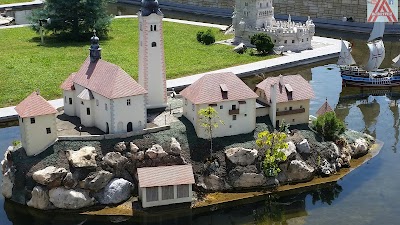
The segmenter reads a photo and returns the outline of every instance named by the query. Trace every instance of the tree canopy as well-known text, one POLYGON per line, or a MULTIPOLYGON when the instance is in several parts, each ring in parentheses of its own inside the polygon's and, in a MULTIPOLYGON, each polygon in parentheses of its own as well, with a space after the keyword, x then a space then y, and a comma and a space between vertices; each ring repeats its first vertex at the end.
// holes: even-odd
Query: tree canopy
POLYGON ((199 119, 200 126, 204 128, 206 132, 209 136, 210 142, 210 150, 211 154, 213 150, 212 142, 213 136, 213 129, 218 128, 219 124, 223 124, 223 121, 219 119, 218 113, 213 107, 209 106, 207 108, 203 108, 198 111, 199 119))
POLYGON ((95 29, 98 36, 103 36, 107 35, 111 21, 112 16, 107 13, 107 5, 113 0, 45 0, 43 9, 34 10, 30 19, 34 30, 40 31, 39 20, 50 18, 51 23, 42 23, 43 27, 46 31, 53 32, 56 34, 64 34, 63 36, 69 38, 67 39, 79 40, 92 34, 95 29))
POLYGON ((313 125, 315 129, 319 134, 323 136, 325 140, 330 141, 335 141, 339 136, 341 134, 345 131, 346 128, 344 123, 335 116, 337 115, 333 112, 328 112, 324 114, 319 116, 313 123, 313 125))
POLYGON ((266 54, 272 50, 274 46, 271 39, 267 34, 263 33, 258 33, 251 36, 251 44, 256 46, 257 51, 261 53, 262 54, 266 54))

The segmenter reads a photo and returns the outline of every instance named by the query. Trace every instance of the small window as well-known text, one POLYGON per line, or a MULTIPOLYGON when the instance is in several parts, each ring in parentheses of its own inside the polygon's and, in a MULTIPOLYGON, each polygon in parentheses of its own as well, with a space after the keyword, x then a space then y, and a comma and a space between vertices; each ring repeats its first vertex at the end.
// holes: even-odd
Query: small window
POLYGON ((84 105, 84 103, 85 102, 81 101, 81 105, 84 105))
POLYGON ((69 104, 72 105, 72 98, 69 98, 69 104))
POLYGON ((278 42, 276 41, 278 40, 274 40, 274 43, 278 42))
POLYGON ((51 133, 51 128, 46 128, 46 133, 49 134, 51 133))
POLYGON ((304 39, 302 39, 302 42, 304 42, 304 39))
POLYGON ((106 102, 105 104, 105 110, 107 111, 108 110, 108 106, 106 102))
POLYGON ((223 105, 220 105, 220 109, 223 109, 223 105))
POLYGON ((100 100, 96 99, 96 106, 99 106, 99 101, 100 100))
POLYGON ((309 41, 309 38, 307 38, 307 41, 309 41))
POLYGON ((276 110, 278 113, 279 109, 279 108, 277 108, 276 110))
POLYGON ((300 109, 304 108, 302 107, 304 106, 300 105, 300 109))
POLYGON ((232 110, 236 110, 236 105, 232 105, 232 110))
POLYGON ((158 187, 148 187, 150 188, 146 188, 146 198, 147 202, 158 201, 158 187))
POLYGON ((292 122, 295 122, 295 119, 292 119, 292 122))
POLYGON ((287 40, 284 40, 284 43, 287 44, 287 40))
POLYGON ((287 108, 287 107, 285 107, 284 109, 286 112, 287 108))
POLYGON ((168 186, 162 186, 162 200, 165 200, 174 199, 174 186, 170 185, 168 186))
POLYGON ((36 123, 35 122, 35 118, 30 118, 31 125, 32 124, 36 123))
POLYGON ((292 43, 295 43, 295 40, 292 40, 292 43))
POLYGON ((196 110, 195 109, 195 107, 193 103, 192 104, 192 111, 196 110))
POLYGON ((153 31, 153 25, 150 26, 150 31, 153 31))
POLYGON ((90 115, 90 108, 87 108, 87 115, 90 115))
POLYGON ((289 110, 292 110, 292 107, 289 107, 289 110))
POLYGON ((157 29, 156 25, 154 25, 154 31, 158 30, 157 29))
POLYGON ((248 114, 244 114, 245 118, 247 115, 248 114))
POLYGON ((156 47, 157 46, 156 42, 152 42, 151 46, 154 47, 156 47))
POLYGON ((184 99, 185 102, 185 105, 187 105, 187 99, 185 97, 185 101, 184 99))
POLYGON ((232 119, 235 120, 237 119, 237 115, 233 115, 232 119))
POLYGON ((184 184, 182 185, 178 185, 177 188, 177 198, 184 198, 189 197, 189 186, 188 184, 184 184))
POLYGON ((127 106, 130 106, 131 104, 131 99, 127 99, 127 106))

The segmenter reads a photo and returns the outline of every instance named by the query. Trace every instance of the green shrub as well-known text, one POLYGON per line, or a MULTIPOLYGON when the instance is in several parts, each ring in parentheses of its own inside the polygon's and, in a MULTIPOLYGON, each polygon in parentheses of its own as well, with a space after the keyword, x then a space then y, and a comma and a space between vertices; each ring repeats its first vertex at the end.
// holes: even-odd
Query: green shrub
POLYGON ((215 41, 215 36, 212 32, 211 29, 208 29, 206 32, 200 31, 197 33, 196 37, 198 41, 206 45, 209 45, 214 43, 215 41))
POLYGON ((279 167, 279 163, 285 161, 287 157, 280 149, 284 149, 288 147, 286 140, 286 134, 282 132, 275 132, 271 133, 268 131, 264 131, 259 133, 256 142, 257 146, 265 149, 265 157, 263 163, 263 168, 265 176, 276 177, 281 170, 279 167))
POLYGON ((257 51, 262 54, 266 54, 272 50, 274 46, 271 39, 267 34, 261 33, 256 33, 258 34, 254 34, 251 38, 251 44, 256 46, 257 51))
POLYGON ((316 119, 318 120, 313 121, 313 126, 316 131, 322 136, 323 136, 326 141, 334 141, 338 139, 340 134, 344 132, 346 128, 344 123, 335 116, 337 115, 333 112, 328 112, 320 116, 316 119))
POLYGON ((13 140, 12 143, 13 147, 16 147, 21 145, 21 142, 18 140, 13 140))

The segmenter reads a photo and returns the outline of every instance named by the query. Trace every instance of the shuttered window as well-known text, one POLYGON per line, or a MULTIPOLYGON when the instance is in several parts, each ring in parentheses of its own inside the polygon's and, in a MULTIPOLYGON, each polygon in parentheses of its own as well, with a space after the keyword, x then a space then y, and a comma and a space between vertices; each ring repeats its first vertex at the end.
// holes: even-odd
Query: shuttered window
POLYGON ((158 201, 158 187, 148 187, 150 188, 146 188, 146 198, 147 202, 158 201))
POLYGON ((178 185, 177 188, 177 198, 184 198, 189 197, 189 185, 187 184, 183 184, 185 185, 178 185))
POLYGON ((173 199, 174 197, 174 186, 163 186, 162 189, 162 200, 164 200, 173 199))

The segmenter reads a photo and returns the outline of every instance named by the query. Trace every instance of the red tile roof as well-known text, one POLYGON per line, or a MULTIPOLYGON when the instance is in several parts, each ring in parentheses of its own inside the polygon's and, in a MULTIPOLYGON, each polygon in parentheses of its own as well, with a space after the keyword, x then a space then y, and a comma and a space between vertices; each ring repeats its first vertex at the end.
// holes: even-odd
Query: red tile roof
POLYGON ((137 169, 139 185, 141 188, 145 187, 166 186, 171 185, 192 184, 195 182, 194 179, 193 170, 191 165, 176 165, 174 166, 147 167, 139 168, 137 169))
MULTIPOLYGON (((272 84, 277 84, 277 103, 292 101, 305 100, 310 99, 314 97, 314 93, 312 88, 308 81, 305 80, 301 75, 297 74, 298 75, 290 75, 282 76, 283 81, 283 85, 279 84, 280 76, 276 77, 269 77, 259 83, 256 87, 257 88, 264 90, 266 97, 268 103, 270 99, 270 89, 272 84), (290 93, 290 89, 293 91, 290 93)), ((259 96, 263 98, 265 96, 259 96)))
POLYGON ((57 110, 35 91, 26 98, 15 107, 15 109, 20 117, 25 118, 29 117, 33 117, 43 115, 53 114, 57 113, 57 110))
POLYGON ((325 101, 325 103, 320 107, 316 113, 317 117, 318 116, 322 115, 328 112, 332 112, 333 110, 330 105, 329 105, 327 101, 325 101))
POLYGON ((73 82, 82 86, 88 89, 109 99, 114 99, 119 98, 140 95, 148 93, 143 87, 136 82, 133 78, 117 65, 108 62, 100 59, 95 63, 90 63, 90 57, 88 57, 83 64, 79 70, 73 78, 73 82))
POLYGON ((73 90, 75 89, 73 85, 73 80, 76 74, 77 73, 73 73, 61 84, 60 88, 67 91, 73 90))
POLYGON ((238 100, 253 99, 258 97, 243 81, 234 74, 230 72, 225 73, 217 73, 204 75, 204 76, 186 88, 180 94, 191 102, 195 104, 215 103, 217 102, 238 100))

